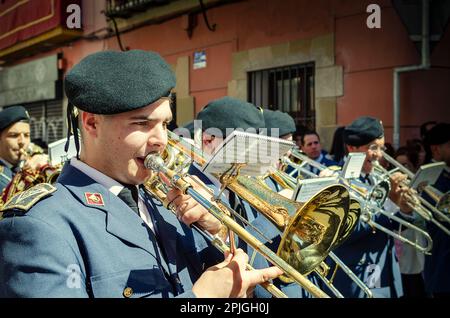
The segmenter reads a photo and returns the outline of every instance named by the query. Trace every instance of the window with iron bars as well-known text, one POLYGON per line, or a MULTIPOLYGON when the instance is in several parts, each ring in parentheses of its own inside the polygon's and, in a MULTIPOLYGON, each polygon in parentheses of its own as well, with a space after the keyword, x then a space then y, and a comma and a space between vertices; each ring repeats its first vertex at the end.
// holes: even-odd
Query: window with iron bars
POLYGON ((39 140, 45 142, 48 146, 48 144, 58 140, 64 138, 66 132, 64 124, 65 118, 63 111, 62 100, 58 99, 57 100, 38 102, 24 105, 30 116, 30 126, 31 140, 39 140))
POLYGON ((289 113, 294 119, 297 126, 303 126, 308 129, 315 129, 314 83, 314 62, 294 65, 255 71, 248 73, 248 91, 249 101, 254 104, 270 110, 278 110, 289 113))

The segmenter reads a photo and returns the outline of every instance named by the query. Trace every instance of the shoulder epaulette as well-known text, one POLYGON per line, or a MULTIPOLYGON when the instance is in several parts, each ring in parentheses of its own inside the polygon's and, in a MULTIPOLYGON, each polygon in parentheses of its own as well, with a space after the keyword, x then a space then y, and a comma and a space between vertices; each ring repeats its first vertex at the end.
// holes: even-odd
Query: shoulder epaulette
POLYGON ((50 184, 46 183, 40 183, 30 188, 25 191, 19 193, 14 196, 9 200, 1 207, 0 211, 4 212, 3 217, 7 216, 6 210, 19 210, 25 213, 36 203, 40 200, 48 196, 56 191, 56 187, 50 184))

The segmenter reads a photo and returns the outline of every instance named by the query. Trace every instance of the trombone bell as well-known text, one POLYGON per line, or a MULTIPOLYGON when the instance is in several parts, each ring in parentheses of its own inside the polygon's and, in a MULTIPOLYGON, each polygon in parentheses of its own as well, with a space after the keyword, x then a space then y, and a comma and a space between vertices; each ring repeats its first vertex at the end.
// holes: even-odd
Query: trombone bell
MULTIPOLYGON (((316 267, 320 265, 340 238, 341 231, 346 219, 349 208, 349 195, 347 190, 341 185, 333 185, 326 188, 314 196, 307 202, 303 204, 300 210, 290 218, 290 220, 283 233, 281 241, 277 251, 278 255, 302 274, 306 275, 312 272, 316 267)), ((284 275, 279 278, 287 283, 292 281, 284 275)))

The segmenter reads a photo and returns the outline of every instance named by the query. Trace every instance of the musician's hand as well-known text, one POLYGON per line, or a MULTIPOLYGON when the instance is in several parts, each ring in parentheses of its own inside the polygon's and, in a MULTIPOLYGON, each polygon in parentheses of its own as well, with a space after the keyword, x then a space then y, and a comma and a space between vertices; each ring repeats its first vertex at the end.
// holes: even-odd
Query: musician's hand
MULTIPOLYGON (((179 220, 188 225, 196 223, 205 230, 214 235, 218 233, 222 227, 221 222, 210 213, 194 199, 188 195, 184 195, 180 190, 173 188, 167 194, 167 200, 175 205, 177 214, 179 220)), ((207 199, 211 199, 212 194, 194 182, 190 182, 195 190, 201 194, 207 199)), ((196 176, 192 176, 190 177, 199 180, 196 176)), ((190 178, 185 177, 189 182, 190 178)))
POLYGON ((209 268, 201 275, 192 288, 193 293, 198 297, 203 298, 207 297, 220 298, 246 298, 253 290, 254 286, 275 278, 283 273, 278 267, 272 267, 249 271, 246 270, 246 265, 248 262, 248 255, 244 253, 241 249, 237 249, 235 254, 227 254, 223 262, 209 268))
POLYGON ((405 186, 401 184, 407 179, 406 175, 399 172, 394 172, 390 177, 391 191, 390 189, 389 197, 395 204, 399 205, 401 198, 402 193, 406 190, 402 190, 405 186))
POLYGON ((415 197, 418 193, 413 189, 406 187, 404 187, 400 196, 400 200, 398 204, 397 204, 402 212, 407 214, 411 214, 412 213, 414 209, 413 208, 415 204, 415 197))
POLYGON ((390 176, 391 186, 391 190, 389 194, 389 198, 400 208, 401 212, 408 214, 411 214, 413 210, 413 204, 412 204, 414 196, 415 191, 404 184, 404 182, 407 178, 407 175, 397 172, 390 176))
POLYGON ((320 170, 319 177, 330 177, 339 175, 339 172, 336 170, 328 168, 325 169, 321 171, 320 170))
POLYGON ((27 160, 24 166, 24 169, 27 169, 38 170, 49 163, 49 159, 48 155, 44 154, 36 154, 31 157, 32 158, 27 159, 27 160))

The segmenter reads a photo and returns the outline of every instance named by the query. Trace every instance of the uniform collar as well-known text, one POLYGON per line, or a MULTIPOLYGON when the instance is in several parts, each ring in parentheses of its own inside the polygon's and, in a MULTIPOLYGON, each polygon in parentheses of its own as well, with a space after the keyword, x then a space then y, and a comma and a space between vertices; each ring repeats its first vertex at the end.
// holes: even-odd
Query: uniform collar
POLYGON ((74 157, 70 159, 70 165, 76 168, 91 178, 98 183, 102 185, 115 195, 117 196, 124 187, 122 184, 92 167, 78 159, 74 157))
POLYGON ((79 169, 71 164, 73 162, 68 162, 64 166, 58 179, 58 183, 65 187, 80 203, 89 208, 102 210, 107 214, 106 221, 106 231, 117 237, 141 248, 154 255, 154 245, 148 242, 149 237, 156 245, 156 239, 154 234, 137 214, 132 212, 127 205, 107 188, 79 169), (94 195, 101 199, 101 203, 95 204, 87 200, 88 195, 94 195))
POLYGON ((320 153, 319 157, 318 157, 315 159, 313 160, 320 163, 322 160, 324 156, 323 157, 323 153, 320 153))

